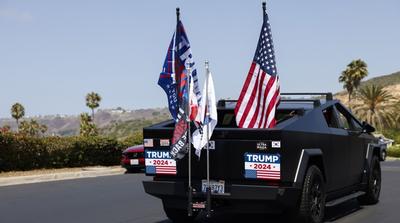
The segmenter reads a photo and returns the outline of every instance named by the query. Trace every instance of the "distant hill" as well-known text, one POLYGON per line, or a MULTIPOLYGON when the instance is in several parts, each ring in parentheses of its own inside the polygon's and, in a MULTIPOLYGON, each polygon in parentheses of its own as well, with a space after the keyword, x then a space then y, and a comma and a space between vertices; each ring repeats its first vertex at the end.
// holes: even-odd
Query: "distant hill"
MULTIPOLYGON (((373 85, 383 86, 385 90, 389 91, 395 98, 400 99, 400 71, 387 75, 386 75, 375 77, 361 82, 361 87, 370 85, 375 84, 373 85)), ((335 94, 334 97, 339 100, 346 105, 348 105, 348 96, 347 91, 343 90, 335 94)))
MULTIPOLYGON (((153 124, 153 123, 165 120, 170 119, 168 108, 139 109, 137 110, 126 110, 122 108, 118 108, 116 109, 99 109, 95 114, 95 122, 102 134, 113 136, 120 138, 131 134, 139 130, 144 126, 153 124)), ((28 117, 22 120, 28 120, 32 118, 36 120, 40 123, 48 126, 48 130, 47 134, 64 136, 77 135, 79 134, 79 124, 80 120, 78 115, 48 115, 46 116, 40 116, 28 117)), ((0 126, 9 125, 15 130, 17 128, 15 120, 10 118, 0 118, 0 126)))
POLYGON ((373 84, 385 87, 391 85, 395 85, 400 84, 400 71, 398 72, 392 73, 392 74, 375 77, 368 80, 362 82, 361 86, 369 85, 373 84))
MULTIPOLYGON (((131 135, 136 132, 141 130, 144 126, 148 126, 155 123, 166 120, 171 118, 169 113, 168 108, 138 109, 139 110, 126 110, 122 108, 117 108, 115 109, 99 109, 95 114, 95 122, 99 129, 101 134, 121 138, 131 135)), ((24 118, 27 119, 34 118, 40 123, 48 126, 48 130, 47 134, 64 136, 77 135, 79 134, 79 115, 48 115, 46 116, 39 116, 24 118)), ((361 83, 362 86, 370 85, 373 84, 383 86, 396 98, 400 99, 400 72, 390 74, 372 78, 361 83)), ((0 118, 0 126, 9 125, 15 130, 16 126, 15 120, 10 118, 0 118)), ((344 89, 343 91, 336 93, 334 97, 340 100, 347 105, 348 103, 347 93, 344 89)))

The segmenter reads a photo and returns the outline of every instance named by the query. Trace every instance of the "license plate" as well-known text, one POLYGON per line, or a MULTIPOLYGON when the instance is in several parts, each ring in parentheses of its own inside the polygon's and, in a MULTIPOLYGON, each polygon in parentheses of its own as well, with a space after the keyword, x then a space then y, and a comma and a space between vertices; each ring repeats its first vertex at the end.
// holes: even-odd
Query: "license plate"
POLYGON ((131 165, 139 165, 139 160, 137 159, 131 159, 130 162, 131 165))
MULTIPOLYGON (((219 194, 223 194, 224 192, 225 184, 226 183, 222 180, 218 181, 210 181, 211 194, 212 193, 219 194)), ((206 192, 207 190, 207 180, 202 180, 202 192, 206 192)))

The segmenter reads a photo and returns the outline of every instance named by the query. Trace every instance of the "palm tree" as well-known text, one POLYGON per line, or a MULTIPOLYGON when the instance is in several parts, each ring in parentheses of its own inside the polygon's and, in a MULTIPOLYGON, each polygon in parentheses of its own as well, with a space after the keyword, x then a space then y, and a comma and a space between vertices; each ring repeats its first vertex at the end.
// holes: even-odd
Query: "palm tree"
POLYGON ((362 119, 376 127, 378 130, 382 130, 385 127, 390 127, 396 125, 395 116, 396 108, 394 98, 388 91, 383 89, 383 87, 374 85, 369 85, 364 87, 359 90, 358 98, 362 102, 354 107, 355 114, 361 119, 362 119))
POLYGON ((354 86, 352 80, 351 74, 349 70, 347 69, 343 71, 340 77, 339 78, 339 82, 342 83, 343 83, 343 88, 345 88, 346 89, 348 93, 349 107, 351 107, 351 97, 353 93, 354 89, 354 86))
POLYGON ((19 121, 23 116, 24 118, 25 112, 25 110, 23 106, 19 103, 14 103, 16 104, 12 105, 11 110, 11 115, 15 120, 16 118, 17 128, 19 128, 19 121))
POLYGON ((362 60, 361 59, 357 59, 348 64, 345 70, 344 70, 339 78, 339 83, 343 83, 343 87, 347 90, 348 94, 349 106, 351 109, 351 97, 355 91, 359 88, 362 79, 366 77, 368 74, 367 64, 362 60))
POLYGON ((98 93, 93 92, 86 94, 86 104, 92 111, 92 120, 94 123, 94 109, 99 107, 100 104, 99 104, 102 98, 101 97, 98 93))
POLYGON ((367 63, 360 59, 356 59, 358 60, 354 60, 347 66, 351 74, 353 80, 353 84, 356 91, 360 85, 362 79, 369 75, 368 74, 367 63))
POLYGON ((400 129, 400 112, 397 111, 400 111, 400 100, 397 100, 396 104, 395 102, 394 110, 398 112, 395 112, 394 116, 395 116, 396 125, 393 127, 400 129))

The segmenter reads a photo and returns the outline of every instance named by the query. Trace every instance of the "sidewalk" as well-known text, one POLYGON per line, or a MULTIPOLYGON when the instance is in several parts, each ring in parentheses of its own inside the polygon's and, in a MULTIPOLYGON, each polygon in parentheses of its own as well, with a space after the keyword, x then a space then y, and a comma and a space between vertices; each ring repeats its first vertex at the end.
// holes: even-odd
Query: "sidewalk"
POLYGON ((52 173, 36 174, 32 175, 30 174, 19 176, 3 176, 5 177, 0 176, 0 186, 5 186, 14 185, 35 183, 44 182, 64 180, 82 178, 86 178, 104 176, 116 175, 123 174, 126 170, 118 166, 111 167, 84 167, 79 169, 75 169, 70 171, 67 170, 62 172, 52 173))

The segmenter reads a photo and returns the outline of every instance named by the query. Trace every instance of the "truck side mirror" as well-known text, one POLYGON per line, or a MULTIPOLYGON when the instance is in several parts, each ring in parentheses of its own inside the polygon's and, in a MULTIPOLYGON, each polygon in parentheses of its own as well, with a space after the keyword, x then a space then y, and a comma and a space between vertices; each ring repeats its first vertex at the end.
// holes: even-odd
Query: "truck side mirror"
POLYGON ((366 122, 364 120, 362 123, 363 132, 367 133, 371 133, 375 131, 375 128, 366 122))

